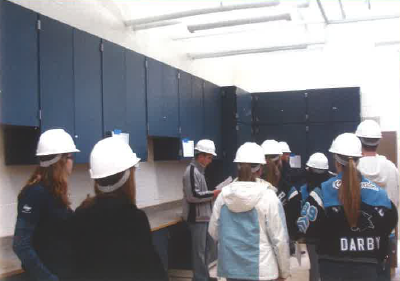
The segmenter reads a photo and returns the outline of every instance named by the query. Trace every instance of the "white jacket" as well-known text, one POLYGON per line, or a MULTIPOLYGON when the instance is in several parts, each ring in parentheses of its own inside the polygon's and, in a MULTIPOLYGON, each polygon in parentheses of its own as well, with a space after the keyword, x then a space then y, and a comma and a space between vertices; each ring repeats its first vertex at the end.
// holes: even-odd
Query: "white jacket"
POLYGON ((218 277, 253 280, 273 280, 279 277, 287 278, 290 273, 289 241, 283 206, 273 190, 269 189, 267 184, 256 182, 242 182, 236 181, 223 188, 215 203, 209 225, 209 234, 218 242, 218 277))
POLYGON ((399 178, 398 171, 395 165, 389 160, 385 156, 379 155, 374 156, 370 156, 362 157, 359 161, 357 168, 365 177, 381 187, 386 190, 390 200, 394 203, 397 208, 399 205, 399 178))

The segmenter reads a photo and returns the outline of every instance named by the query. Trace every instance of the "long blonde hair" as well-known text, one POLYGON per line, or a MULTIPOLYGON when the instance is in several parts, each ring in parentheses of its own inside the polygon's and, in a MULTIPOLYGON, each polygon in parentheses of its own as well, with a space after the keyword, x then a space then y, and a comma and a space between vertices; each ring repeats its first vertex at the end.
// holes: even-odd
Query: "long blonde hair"
POLYGON ((339 191, 339 200, 343 205, 346 217, 348 222, 351 227, 357 226, 358 220, 361 201, 361 179, 357 170, 355 161, 353 158, 349 158, 341 155, 337 156, 348 161, 348 165, 343 165, 338 162, 337 163, 342 166, 343 173, 341 185, 339 191))
MULTIPOLYGON (((68 160, 68 154, 62 154, 61 159, 57 162, 53 164, 48 167, 42 167, 38 166, 32 174, 25 185, 20 192, 18 196, 19 200, 24 193, 24 192, 34 185, 40 183, 64 206, 68 208, 70 207, 71 203, 68 196, 68 173, 66 168, 66 164, 68 160)), ((47 161, 52 159, 58 155, 50 155, 48 156, 43 156, 39 157, 40 161, 47 161)))
POLYGON ((238 166, 238 181, 245 181, 254 182, 256 181, 256 177, 255 173, 252 172, 252 169, 251 164, 247 163, 239 163, 238 166))
POLYGON ((274 186, 277 187, 279 183, 281 177, 281 173, 279 167, 276 162, 272 159, 276 158, 276 155, 266 155, 266 160, 267 164, 263 166, 263 173, 262 178, 274 186))

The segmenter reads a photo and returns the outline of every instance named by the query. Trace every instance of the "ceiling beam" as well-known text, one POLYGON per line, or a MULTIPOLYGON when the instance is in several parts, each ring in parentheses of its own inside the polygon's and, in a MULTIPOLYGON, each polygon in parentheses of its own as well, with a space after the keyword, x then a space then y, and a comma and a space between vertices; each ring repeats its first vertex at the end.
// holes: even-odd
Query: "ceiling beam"
POLYGON ((325 22, 325 24, 329 24, 329 21, 324 9, 322 5, 321 0, 316 0, 320 11, 323 18, 325 22))
POLYGON ((273 1, 263 2, 251 3, 236 5, 230 5, 214 7, 212 8, 198 9, 174 13, 151 17, 125 21, 125 26, 132 26, 157 22, 178 19, 182 18, 202 15, 207 14, 226 12, 237 10, 246 9, 250 9, 270 7, 279 5, 280 2, 277 0, 271 0, 273 1))
POLYGON ((342 16, 342 19, 346 19, 346 15, 342 1, 343 0, 338 0, 339 2, 341 12, 342 16))
POLYGON ((235 50, 222 51, 218 52, 200 53, 196 53, 188 54, 189 58, 194 60, 203 59, 216 58, 232 56, 243 55, 251 54, 266 53, 281 51, 296 50, 307 49, 309 46, 325 44, 324 40, 319 42, 312 42, 299 44, 279 46, 260 48, 243 49, 235 50))

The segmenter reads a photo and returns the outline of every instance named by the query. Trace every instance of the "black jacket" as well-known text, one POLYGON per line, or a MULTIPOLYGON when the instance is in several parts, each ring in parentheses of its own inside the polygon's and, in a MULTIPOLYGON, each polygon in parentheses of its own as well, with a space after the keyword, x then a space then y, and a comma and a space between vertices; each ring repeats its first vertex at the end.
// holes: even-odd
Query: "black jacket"
POLYGON ((160 259, 154 248, 152 241, 152 236, 148 219, 145 213, 132 204, 126 199, 108 197, 110 198, 96 198, 94 202, 86 207, 81 206, 76 211, 75 220, 76 250, 79 267, 79 276, 85 280, 166 280, 166 275, 160 259))

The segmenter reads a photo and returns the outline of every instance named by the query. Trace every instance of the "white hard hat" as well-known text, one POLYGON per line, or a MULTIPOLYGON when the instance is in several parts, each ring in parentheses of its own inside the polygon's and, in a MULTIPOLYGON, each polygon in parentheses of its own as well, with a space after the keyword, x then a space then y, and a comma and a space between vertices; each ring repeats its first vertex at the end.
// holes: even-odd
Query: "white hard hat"
POLYGON ((92 179, 96 179, 103 178, 122 172, 138 164, 140 160, 132 150, 129 145, 118 137, 109 137, 99 141, 94 147, 90 155, 90 175, 92 179))
POLYGON ((214 151, 216 150, 214 142, 212 140, 204 139, 203 139, 198 141, 195 147, 195 150, 205 153, 215 155, 213 156, 217 156, 216 152, 214 151))
POLYGON ((356 136, 360 137, 361 138, 373 138, 378 139, 382 138, 382 135, 380 127, 378 123, 373 120, 365 120, 358 125, 356 132, 356 136))
POLYGON ((278 142, 275 140, 266 140, 262 143, 261 147, 263 148, 264 154, 265 155, 282 155, 282 151, 280 146, 278 142))
POLYGON ((266 164, 266 163, 262 147, 257 144, 253 142, 246 142, 245 144, 241 145, 238 149, 236 154, 236 158, 234 160, 235 163, 241 163, 262 164, 266 164))
POLYGON ((41 156, 61 154, 69 153, 80 152, 76 147, 72 138, 67 132, 62 129, 50 129, 41 134, 38 144, 36 152, 36 156, 41 156))
POLYGON ((333 141, 333 142, 330 149, 329 150, 331 153, 343 155, 349 157, 362 157, 362 147, 361 142, 357 136, 355 134, 351 133, 344 133, 340 135, 333 141))
POLYGON ((326 156, 322 153, 317 152, 317 153, 312 154, 306 164, 308 167, 316 169, 324 170, 328 170, 329 168, 328 160, 326 156))
POLYGON ((282 141, 280 143, 279 141, 280 148, 281 146, 282 153, 291 153, 290 147, 289 146, 286 142, 282 141))

